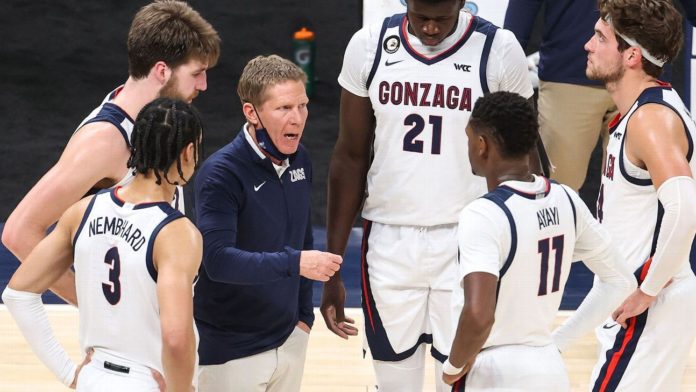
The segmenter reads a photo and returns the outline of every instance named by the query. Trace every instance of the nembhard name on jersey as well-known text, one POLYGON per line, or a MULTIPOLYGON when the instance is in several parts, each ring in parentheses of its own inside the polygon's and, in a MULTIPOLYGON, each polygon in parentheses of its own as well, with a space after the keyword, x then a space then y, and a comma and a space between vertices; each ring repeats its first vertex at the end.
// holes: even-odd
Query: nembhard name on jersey
POLYGON ((472 93, 470 87, 446 86, 442 84, 402 82, 392 82, 382 81, 379 85, 379 102, 384 105, 390 103, 394 105, 436 107, 471 111, 471 99, 472 93))
POLYGON ((89 223, 89 236, 108 234, 123 238, 132 248, 134 251, 138 251, 147 241, 140 230, 136 228, 133 228, 133 224, 126 220, 119 218, 104 216, 93 218, 89 223))
POLYGON ((539 229, 541 229, 551 225, 556 225, 560 224, 558 210, 556 206, 552 208, 545 208, 537 211, 537 216, 539 225, 539 229))

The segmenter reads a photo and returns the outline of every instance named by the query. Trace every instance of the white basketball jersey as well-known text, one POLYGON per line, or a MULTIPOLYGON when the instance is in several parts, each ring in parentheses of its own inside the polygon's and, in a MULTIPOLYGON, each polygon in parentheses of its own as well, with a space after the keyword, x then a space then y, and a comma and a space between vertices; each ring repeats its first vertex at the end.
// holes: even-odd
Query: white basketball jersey
MULTIPOLYGON (((689 146, 687 157, 692 173, 696 173, 696 161, 693 157, 694 141, 696 134, 696 126, 689 113, 676 91, 668 85, 645 89, 630 109, 616 125, 610 129, 610 138, 607 148, 607 159, 602 171, 602 179, 597 204, 597 217, 600 222, 610 233, 621 254, 633 270, 637 270, 655 251, 663 211, 648 171, 631 163, 625 153, 626 127, 633 113, 641 106, 650 103, 654 103, 670 107, 682 120, 685 128, 689 146)), ((689 273, 689 266, 686 262, 681 273, 689 273)))
POLYGON ((385 19, 380 35, 375 59, 367 81, 369 95, 376 119, 374 155, 367 177, 367 198, 362 212, 366 219, 387 224, 427 226, 456 223, 458 214, 467 203, 485 192, 485 180, 473 175, 467 156, 467 137, 465 131, 475 100, 487 92, 486 67, 490 50, 497 28, 479 17, 470 17, 464 33, 450 48, 433 57, 426 57, 413 49, 408 41, 407 20, 404 13, 385 19))
MULTIPOLYGON (((510 235, 498 235, 499 239, 505 237, 507 241, 494 240, 499 245, 490 251, 494 258, 491 273, 498 274, 497 303, 495 313, 495 321, 490 334, 483 347, 517 344, 540 346, 551 344, 551 330, 560 305, 564 288, 571 268, 576 239, 576 212, 574 203, 564 187, 541 177, 537 177, 537 193, 527 193, 504 184, 469 205, 467 209, 475 207, 479 214, 495 218, 501 230, 508 229, 510 235)), ((464 263, 475 263, 479 260, 486 259, 485 255, 460 255, 460 276, 483 270, 464 263)), ((464 301, 462 287, 454 292, 462 306, 464 301)), ((455 309, 460 308, 455 299, 455 309)), ((461 237, 459 242, 467 240, 461 237)))
POLYGON ((155 239, 161 229, 168 223, 184 216, 166 203, 149 203, 136 205, 125 203, 116 196, 116 188, 95 194, 87 209, 74 238, 74 261, 80 320, 80 343, 83 350, 91 347, 162 372, 161 353, 161 335, 156 281, 157 273, 154 267, 152 256, 155 239))
MULTIPOLYGON (((131 145, 131 136, 134 126, 134 120, 121 108, 111 102, 121 90, 124 86, 119 86, 105 97, 101 104, 94 109, 78 126, 74 132, 76 132, 87 124, 97 122, 107 122, 112 124, 119 130, 125 141, 127 147, 130 149, 131 145)), ((178 185, 172 203, 173 207, 185 213, 184 197, 183 188, 178 185)), ((131 182, 134 176, 133 171, 129 169, 122 179, 112 187, 124 186, 131 182)))

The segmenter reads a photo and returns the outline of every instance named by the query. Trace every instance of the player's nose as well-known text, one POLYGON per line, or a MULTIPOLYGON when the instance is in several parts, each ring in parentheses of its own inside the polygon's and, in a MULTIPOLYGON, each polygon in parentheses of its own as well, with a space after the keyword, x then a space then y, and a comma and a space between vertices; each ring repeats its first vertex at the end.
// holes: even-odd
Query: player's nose
POLYGON ((422 29, 423 33, 430 36, 436 35, 440 32, 439 25, 434 21, 427 21, 423 24, 422 29))
POLYGON ((196 89, 200 91, 204 91, 207 90, 207 74, 204 70, 199 76, 199 80, 197 82, 196 89))

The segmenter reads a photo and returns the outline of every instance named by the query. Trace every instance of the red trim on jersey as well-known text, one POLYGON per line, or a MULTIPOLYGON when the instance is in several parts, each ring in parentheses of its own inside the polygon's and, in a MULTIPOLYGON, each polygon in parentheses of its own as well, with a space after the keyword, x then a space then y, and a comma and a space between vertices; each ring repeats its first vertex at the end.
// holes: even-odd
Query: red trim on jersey
POLYGON ((125 85, 122 85, 120 86, 114 90, 114 91, 111 98, 112 99, 119 95, 119 93, 123 90, 124 86, 125 85))
POLYGON ((407 46, 410 48, 412 52, 423 58, 427 60, 432 60, 445 55, 455 49, 462 41, 468 37, 468 32, 472 29, 474 20, 475 18, 472 16, 466 29, 462 35, 459 40, 458 40, 447 49, 441 53, 431 57, 426 56, 422 54, 413 48, 409 41, 408 36, 407 24, 408 18, 404 16, 402 23, 402 33, 407 46))
POLYGON ((665 87, 672 88, 672 87, 671 83, 665 82, 660 80, 656 80, 656 83, 661 87, 665 87))
POLYGON ((457 380, 452 386, 452 391, 454 392, 458 392, 464 389, 462 387, 463 381, 461 380, 465 377, 463 375, 463 377, 457 380))
POLYGON ((620 121, 622 117, 622 115, 621 113, 617 113, 617 114, 608 124, 608 128, 610 129, 616 126, 620 121))
MULTIPOLYGON (((367 244, 368 238, 364 237, 361 248, 361 254, 362 272, 361 270, 363 285, 363 295, 364 301, 368 314, 368 316, 373 332, 375 331, 374 320, 373 321, 372 310, 370 304, 370 298, 368 295, 368 283, 366 275, 367 267, 366 257, 367 249, 367 244)), ((364 236, 368 233, 368 221, 364 220, 363 226, 363 230, 364 236)))
MULTIPOLYGON (((606 373, 599 390, 600 392, 604 392, 617 366, 626 347, 633 337, 637 320, 636 316, 627 320, 629 324, 619 351, 613 354, 608 366, 606 373)), ((652 260, 651 256, 644 264, 641 270, 639 281, 642 283, 648 273, 652 260)))
POLYGON ((613 354, 607 369, 606 374, 599 390, 601 392, 606 391, 606 387, 612 376, 617 366, 626 347, 630 341, 633 336, 635 329, 636 319, 637 318, 633 317, 628 320, 629 324, 619 351, 613 354))
POLYGON ((113 194, 115 198, 123 204, 127 203, 126 202, 125 200, 118 195, 118 191, 123 187, 121 186, 116 186, 113 190, 113 194))

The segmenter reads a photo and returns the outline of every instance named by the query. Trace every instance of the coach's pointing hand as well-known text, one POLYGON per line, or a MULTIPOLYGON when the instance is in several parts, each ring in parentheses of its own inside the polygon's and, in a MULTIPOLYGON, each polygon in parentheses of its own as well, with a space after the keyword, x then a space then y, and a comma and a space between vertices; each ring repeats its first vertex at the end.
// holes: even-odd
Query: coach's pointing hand
POLYGON ((302 251, 300 258, 300 275, 309 279, 325 282, 339 270, 342 262, 342 257, 331 253, 313 250, 309 251, 302 251))

